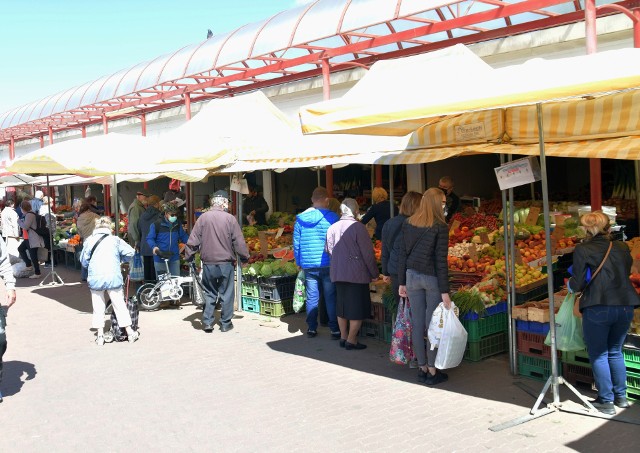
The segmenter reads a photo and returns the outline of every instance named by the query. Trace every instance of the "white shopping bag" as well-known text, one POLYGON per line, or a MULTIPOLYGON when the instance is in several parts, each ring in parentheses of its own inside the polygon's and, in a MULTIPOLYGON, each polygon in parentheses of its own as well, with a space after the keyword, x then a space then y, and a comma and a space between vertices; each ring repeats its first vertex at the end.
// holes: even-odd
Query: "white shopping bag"
POLYGON ((435 367, 439 369, 446 369, 458 366, 462 361, 466 347, 468 334, 466 330, 458 318, 457 309, 452 301, 450 309, 444 308, 443 319, 443 327, 440 339, 439 346, 435 362, 435 367))
POLYGON ((430 349, 432 350, 439 346, 441 336, 444 325, 444 304, 441 302, 434 311, 429 324, 427 333, 430 345, 430 349))
POLYGON ((11 264, 15 264, 21 262, 22 262, 18 250, 19 244, 20 246, 21 239, 13 237, 7 237, 7 249, 9 256, 11 264))

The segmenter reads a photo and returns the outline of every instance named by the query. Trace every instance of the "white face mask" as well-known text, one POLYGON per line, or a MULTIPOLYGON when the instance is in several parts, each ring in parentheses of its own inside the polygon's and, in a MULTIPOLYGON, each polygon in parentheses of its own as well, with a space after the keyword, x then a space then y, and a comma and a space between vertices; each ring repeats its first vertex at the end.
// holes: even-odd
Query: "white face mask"
POLYGON ((169 216, 168 218, 169 222, 173 223, 177 221, 177 216, 169 216))

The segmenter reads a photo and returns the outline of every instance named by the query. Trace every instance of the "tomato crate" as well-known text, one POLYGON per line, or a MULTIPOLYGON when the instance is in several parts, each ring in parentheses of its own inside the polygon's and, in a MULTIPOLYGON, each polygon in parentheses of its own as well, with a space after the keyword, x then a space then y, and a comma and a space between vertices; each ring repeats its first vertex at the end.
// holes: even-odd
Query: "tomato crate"
POLYGON ((505 352, 507 351, 507 335, 505 331, 482 338, 480 341, 474 342, 468 342, 463 358, 470 361, 480 361, 490 356, 505 352))
POLYGON ((518 370, 520 375, 533 379, 541 381, 546 381, 551 374, 551 363, 550 359, 545 359, 540 357, 536 357, 521 353, 518 353, 518 370))
POLYGON ((588 354, 587 350, 567 352, 563 352, 562 359, 563 363, 577 365, 591 368, 590 360, 588 354))
POLYGON ((516 320, 516 330, 530 333, 541 334, 545 335, 549 333, 550 327, 550 323, 543 323, 532 321, 516 320))
POLYGON ((260 299, 268 301, 279 301, 293 298, 295 283, 297 277, 295 276, 283 276, 264 278, 263 277, 259 283, 260 299))
POLYGON ((383 304, 379 303, 373 303, 372 301, 371 306, 371 310, 372 314, 371 319, 381 322, 385 322, 385 308, 383 304))
POLYGON ((277 302, 265 300, 260 299, 259 304, 259 311, 261 315, 272 317, 280 317, 294 312, 293 307, 293 299, 289 299, 277 301, 277 302))
POLYGON ((476 320, 468 320, 462 319, 461 322, 467 331, 468 335, 468 342, 478 342, 483 338, 494 334, 506 331, 508 327, 507 320, 507 313, 498 313, 493 315, 480 318, 476 320))
MULTIPOLYGON (((528 333, 530 332, 517 331, 517 351, 533 356, 543 357, 547 359, 551 359, 551 347, 544 344, 547 335, 528 333)), ((557 357, 562 359, 562 352, 557 350, 557 357)))
POLYGON ((373 339, 384 340, 384 336, 383 323, 377 321, 364 319, 359 334, 360 337, 372 338, 373 339))
POLYGON ((563 375, 564 379, 575 387, 596 391, 595 381, 591 367, 583 366, 574 364, 564 363, 563 366, 563 375))
POLYGON ((241 295, 244 296, 248 296, 254 298, 260 298, 259 287, 257 283, 250 283, 243 281, 241 287, 241 295))
POLYGON ((623 355, 625 360, 625 364, 627 368, 640 373, 640 349, 631 348, 623 347, 623 355))
POLYGON ((260 313, 260 302, 258 298, 243 295, 241 299, 242 303, 242 307, 243 311, 255 313, 260 313))

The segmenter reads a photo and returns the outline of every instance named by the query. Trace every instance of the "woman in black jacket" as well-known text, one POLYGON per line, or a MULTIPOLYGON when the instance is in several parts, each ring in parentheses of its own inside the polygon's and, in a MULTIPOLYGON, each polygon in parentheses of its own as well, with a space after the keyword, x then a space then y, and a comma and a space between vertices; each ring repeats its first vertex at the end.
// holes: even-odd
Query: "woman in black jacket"
POLYGON ((584 291, 579 307, 583 317, 583 332, 598 392, 598 398, 591 403, 601 412, 611 415, 615 414, 614 405, 623 408, 630 406, 626 398, 626 370, 622 351, 622 347, 632 319, 634 308, 640 305, 640 300, 629 279, 632 262, 630 251, 626 245, 618 241, 611 241, 608 234, 609 226, 609 218, 601 212, 594 212, 582 216, 580 220, 587 232, 587 239, 575 248, 573 260, 573 275, 569 281, 569 290, 573 292, 584 291), (590 282, 591 274, 595 272, 603 261, 610 247, 610 252, 598 274, 590 282))
POLYGON ((435 385, 447 380, 448 376, 435 368, 437 349, 432 349, 427 338, 425 354, 425 341, 424 337, 425 327, 430 320, 436 308, 442 300, 447 310, 450 306, 447 257, 448 253, 448 228, 445 222, 444 211, 446 200, 444 193, 438 188, 430 188, 423 194, 419 209, 402 225, 399 241, 398 268, 399 294, 402 298, 408 296, 411 306, 412 340, 414 352, 418 360, 418 380, 429 385, 435 385))
POLYGON ((154 265, 153 251, 147 242, 146 238, 149 232, 151 225, 163 217, 163 216, 159 209, 160 207, 160 197, 153 195, 147 198, 147 208, 141 215, 138 221, 138 227, 141 234, 140 248, 139 252, 143 259, 144 273, 144 281, 147 283, 152 282, 156 282, 156 273, 154 265))
MULTIPOLYGON (((372 205, 368 210, 366 214, 362 217, 361 222, 366 225, 373 219, 375 219, 376 225, 374 234, 374 238, 378 239, 382 239, 382 230, 385 224, 391 217, 391 210, 393 202, 388 200, 388 194, 384 188, 379 187, 375 187, 372 192, 372 205)), ((397 215, 397 208, 393 205, 394 215, 397 215)))

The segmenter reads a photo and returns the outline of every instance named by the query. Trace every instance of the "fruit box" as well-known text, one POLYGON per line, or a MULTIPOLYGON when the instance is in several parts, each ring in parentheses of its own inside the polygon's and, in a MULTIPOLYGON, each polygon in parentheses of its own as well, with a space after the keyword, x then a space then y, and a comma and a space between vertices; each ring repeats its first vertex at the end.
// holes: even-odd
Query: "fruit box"
POLYGON ((529 320, 528 315, 528 311, 529 307, 535 307, 535 302, 528 302, 522 305, 514 306, 512 310, 512 318, 518 320, 527 321, 529 320))
POLYGON ((517 287, 516 288, 516 293, 521 293, 519 294, 525 293, 531 290, 539 287, 544 285, 545 287, 547 284, 547 280, 546 278, 528 284, 523 286, 517 287))

